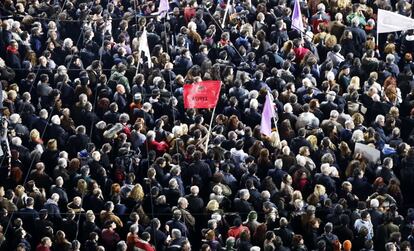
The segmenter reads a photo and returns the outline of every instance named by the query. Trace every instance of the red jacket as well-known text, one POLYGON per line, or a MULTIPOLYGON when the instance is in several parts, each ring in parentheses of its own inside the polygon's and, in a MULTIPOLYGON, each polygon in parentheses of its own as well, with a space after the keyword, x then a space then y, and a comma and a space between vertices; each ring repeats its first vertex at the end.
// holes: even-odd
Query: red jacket
POLYGON ((149 150, 153 150, 156 151, 157 155, 161 155, 165 153, 169 148, 169 145, 163 141, 159 142, 158 142, 154 140, 152 141, 148 141, 148 146, 149 150))
POLYGON ((300 48, 294 48, 294 50, 296 58, 296 62, 299 63, 300 63, 305 56, 309 51, 309 49, 302 47, 298 47, 300 48))
POLYGON ((155 251, 155 248, 150 244, 149 243, 142 240, 138 240, 135 245, 137 248, 147 251, 155 251))
POLYGON ((236 238, 236 239, 240 237, 240 234, 244 231, 250 232, 248 228, 249 227, 246 227, 242 225, 238 227, 232 226, 228 231, 228 237, 232 237, 236 238))
POLYGON ((50 248, 48 247, 46 247, 41 244, 40 244, 36 247, 36 251, 50 251, 50 248))

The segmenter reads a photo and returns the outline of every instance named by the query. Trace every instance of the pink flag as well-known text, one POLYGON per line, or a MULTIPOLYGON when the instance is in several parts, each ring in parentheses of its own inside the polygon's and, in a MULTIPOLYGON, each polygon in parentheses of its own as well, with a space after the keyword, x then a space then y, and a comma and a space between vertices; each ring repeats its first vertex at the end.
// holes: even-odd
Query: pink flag
POLYGON ((270 136, 272 131, 271 121, 275 116, 272 102, 269 95, 266 95, 266 100, 263 108, 261 120, 261 125, 260 132, 265 135, 270 136))
POLYGON ((169 10, 169 5, 168 0, 160 0, 160 3, 158 9, 158 13, 162 16, 160 17, 164 17, 167 13, 169 10))
POLYGON ((294 5, 294 7, 292 15, 292 20, 291 25, 292 29, 295 29, 301 32, 304 32, 304 28, 302 18, 300 5, 299 0, 295 0, 294 5))

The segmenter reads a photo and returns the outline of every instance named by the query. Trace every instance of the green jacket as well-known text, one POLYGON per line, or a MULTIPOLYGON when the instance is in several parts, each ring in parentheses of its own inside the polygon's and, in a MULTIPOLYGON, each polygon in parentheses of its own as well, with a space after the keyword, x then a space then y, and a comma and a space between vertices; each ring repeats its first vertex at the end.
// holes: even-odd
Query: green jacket
POLYGON ((120 84, 124 86, 127 94, 131 93, 130 92, 130 87, 128 79, 121 73, 117 71, 115 71, 110 77, 110 82, 109 86, 114 90, 116 89, 116 85, 120 84))

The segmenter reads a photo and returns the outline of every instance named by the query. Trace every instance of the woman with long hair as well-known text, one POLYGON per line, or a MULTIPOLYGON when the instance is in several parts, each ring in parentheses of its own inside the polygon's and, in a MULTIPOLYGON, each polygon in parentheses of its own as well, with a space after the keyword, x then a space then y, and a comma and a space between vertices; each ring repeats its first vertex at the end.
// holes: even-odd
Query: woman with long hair
POLYGON ((348 145, 345 141, 343 141, 339 143, 338 150, 336 156, 338 164, 340 170, 340 174, 342 177, 345 173, 345 170, 347 166, 347 164, 351 161, 352 157, 352 152, 348 145))
POLYGON ((257 140, 256 140, 253 145, 249 149, 249 155, 250 155, 256 158, 259 158, 260 153, 262 149, 264 149, 263 143, 261 141, 257 140))
POLYGON ((280 125, 280 128, 279 132, 281 140, 286 140, 289 144, 291 140, 296 136, 295 132, 292 127, 290 120, 286 119, 282 121, 280 125))
POLYGON ((257 161, 258 170, 257 174, 259 178, 263 178, 267 176, 268 171, 274 167, 272 162, 271 162, 269 157, 270 155, 269 150, 265 148, 264 148, 260 150, 260 152, 259 157, 257 161))
POLYGON ((396 178, 391 178, 388 185, 387 190, 389 195, 390 195, 396 200, 397 204, 398 207, 401 208, 403 204, 403 196, 400 187, 400 181, 396 178))
POLYGON ((88 193, 88 186, 87 182, 83 179, 79 179, 75 188, 74 189, 74 193, 77 197, 78 196, 82 197, 88 193))
POLYGON ((41 157, 41 161, 45 164, 45 169, 46 173, 52 173, 53 168, 56 166, 57 166, 58 162, 59 154, 57 140, 55 139, 50 139, 47 143, 46 150, 42 153, 41 157))
POLYGON ((72 246, 71 244, 66 237, 66 233, 61 230, 59 230, 56 232, 54 246, 56 250, 68 251, 70 250, 72 246))
POLYGON ((383 96, 386 101, 390 103, 394 106, 399 104, 402 102, 402 98, 400 89, 398 87, 396 78, 392 76, 388 76, 384 81, 383 88, 383 96))
POLYGON ((327 197, 326 192, 325 186, 318 184, 314 187, 314 190, 312 194, 308 196, 307 201, 310 205, 316 206, 322 201, 327 197))
POLYGON ((295 234, 292 239, 292 246, 291 250, 294 251, 306 251, 308 250, 304 243, 304 241, 303 236, 299 234, 295 234))

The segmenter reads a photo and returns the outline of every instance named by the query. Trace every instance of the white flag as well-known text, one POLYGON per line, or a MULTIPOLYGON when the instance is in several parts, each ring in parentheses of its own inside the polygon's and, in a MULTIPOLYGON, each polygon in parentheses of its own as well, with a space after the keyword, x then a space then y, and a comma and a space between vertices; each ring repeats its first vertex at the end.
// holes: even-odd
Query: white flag
POLYGON ((151 68, 152 66, 151 55, 149 49, 147 37, 147 33, 145 28, 139 39, 139 45, 138 52, 139 57, 141 57, 141 52, 144 52, 144 54, 147 58, 148 62, 148 67, 151 68))
POLYGON ((383 33, 399 31, 406 30, 414 29, 414 19, 393 12, 380 9, 378 9, 377 24, 377 33, 383 33))

